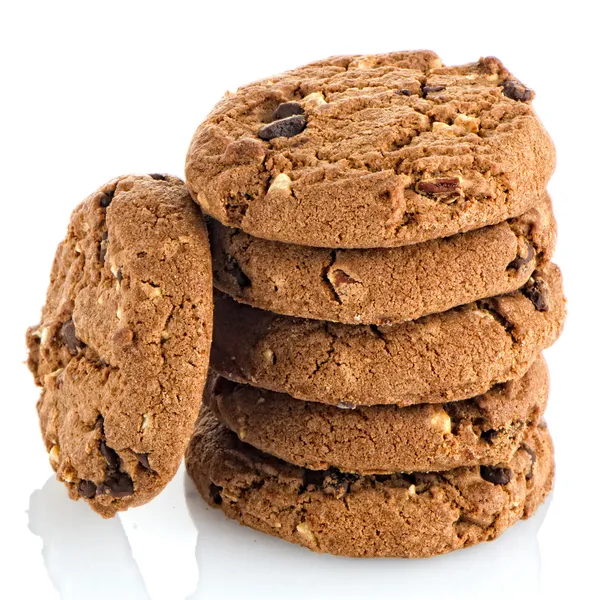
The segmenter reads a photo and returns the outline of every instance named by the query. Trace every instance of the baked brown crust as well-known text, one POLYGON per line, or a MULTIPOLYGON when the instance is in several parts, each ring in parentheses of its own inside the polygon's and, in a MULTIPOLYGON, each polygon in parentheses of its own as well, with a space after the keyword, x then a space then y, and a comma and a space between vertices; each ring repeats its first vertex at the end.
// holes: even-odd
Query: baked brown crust
POLYGON ((203 498, 214 507, 218 507, 230 518, 264 533, 297 543, 317 552, 357 557, 426 557, 444 553, 493 539, 520 519, 530 517, 552 488, 554 470, 552 442, 545 426, 531 427, 526 440, 507 463, 494 467, 484 466, 466 467, 438 473, 396 474, 389 476, 357 476, 335 471, 310 471, 276 459, 243 443, 204 409, 186 454, 186 468, 203 498))
POLYGON ((526 211, 540 198, 555 167, 555 148, 530 105, 535 94, 515 79, 495 57, 460 66, 446 68, 432 51, 417 51, 365 56, 332 57, 240 88, 222 99, 193 136, 186 160, 186 179, 192 194, 206 212, 227 226, 236 227, 256 237, 291 243, 332 248, 362 248, 398 246, 439 238, 501 222, 526 211))
POLYGON ((397 248, 338 250, 285 244, 252 237, 240 230, 225 227, 212 218, 207 221, 213 256, 214 286, 241 302, 280 314, 354 324, 383 324, 412 320, 484 298, 514 291, 526 283, 534 271, 550 259, 554 251, 556 227, 549 196, 545 194, 538 205, 519 217, 467 233, 397 248))
POLYGON ((28 330, 29 366, 42 392, 37 406, 43 438, 52 466, 73 499, 85 498, 95 511, 106 517, 150 500, 169 482, 178 468, 197 416, 206 375, 212 331, 212 295, 209 245, 203 219, 180 179, 158 174, 150 176, 125 176, 109 182, 79 205, 72 215, 66 238, 57 249, 40 324, 28 330))
POLYGON ((345 472, 366 474, 379 473, 444 471, 461 466, 484 464, 493 465, 509 461, 524 439, 529 426, 536 426, 545 409, 548 395, 548 373, 543 359, 539 358, 523 378, 499 385, 473 399, 443 404, 424 404, 407 407, 390 405, 358 407, 352 411, 321 403, 301 401, 286 395, 231 382, 210 371, 202 402, 219 421, 245 442, 260 450, 293 464, 314 470, 326 470, 333 467, 345 472))
POLYGON ((522 377, 543 349, 551 345, 560 334, 565 314, 561 275, 557 266, 550 264, 535 272, 527 284, 517 292, 480 301, 414 321, 387 326, 346 325, 281 316, 241 304, 219 293, 215 294, 215 332, 211 354, 211 368, 227 379, 289 394, 296 398, 336 405, 411 404, 446 402, 465 399, 485 392, 495 384, 522 377))

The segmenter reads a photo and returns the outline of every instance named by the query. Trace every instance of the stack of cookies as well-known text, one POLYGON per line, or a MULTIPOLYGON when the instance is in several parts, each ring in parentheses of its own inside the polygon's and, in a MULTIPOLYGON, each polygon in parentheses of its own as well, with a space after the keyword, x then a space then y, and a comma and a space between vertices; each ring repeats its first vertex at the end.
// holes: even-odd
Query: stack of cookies
POLYGON ((489 540, 536 510, 553 484, 552 444, 542 417, 548 395, 548 374, 540 353, 559 337, 565 312, 560 273, 550 262, 555 240, 555 225, 546 186, 554 167, 554 147, 530 105, 534 95, 494 58, 447 68, 433 52, 421 51, 327 59, 247 86, 225 97, 197 130, 188 153, 186 171, 188 189, 207 215, 215 288, 214 333, 209 376, 196 429, 186 455, 187 469, 205 499, 245 525, 321 552, 353 556, 425 557, 489 540))

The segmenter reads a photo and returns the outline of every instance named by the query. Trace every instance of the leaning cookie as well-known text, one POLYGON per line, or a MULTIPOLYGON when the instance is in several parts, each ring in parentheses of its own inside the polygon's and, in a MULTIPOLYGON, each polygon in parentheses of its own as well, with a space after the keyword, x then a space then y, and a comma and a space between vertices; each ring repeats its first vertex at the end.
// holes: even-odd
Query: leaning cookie
POLYGON ((514 291, 526 283, 533 272, 552 257, 556 236, 556 227, 549 196, 545 193, 538 205, 519 217, 470 232, 419 244, 394 248, 335 250, 279 243, 253 237, 240 230, 226 227, 213 219, 207 221, 212 250, 215 287, 238 300, 256 307, 286 315, 348 323, 384 324, 412 320, 484 298, 514 291))
POLYGON ((496 384, 523 376, 542 350, 550 346, 560 334, 565 314, 561 275, 557 266, 549 264, 533 274, 531 279, 517 292, 490 298, 417 320, 388 326, 348 325, 281 316, 239 303, 219 293, 215 294, 215 331, 211 355, 211 367, 219 374, 231 380, 289 394, 295 398, 337 405, 413 404, 461 400, 483 393, 496 384))
POLYGON ((419 51, 366 56, 333 57, 245 86, 225 96, 194 134, 186 160, 186 178, 192 194, 206 212, 227 226, 239 228, 256 237, 290 243, 331 248, 365 248, 398 246, 443 237, 493 224, 524 213, 541 197, 555 166, 555 148, 531 106, 534 93, 515 79, 496 58, 482 58, 478 62, 447 68, 433 52, 419 51))
POLYGON ((197 416, 206 375, 212 331, 212 295, 209 244, 202 215, 189 196, 183 182, 174 177, 155 174, 150 176, 125 176, 112 181, 87 198, 72 214, 66 238, 58 247, 40 324, 28 330, 29 366, 42 392, 37 406, 43 438, 52 466, 73 499, 84 498, 102 516, 111 517, 118 511, 147 502, 163 488, 176 473, 197 416))
POLYGON ((361 476, 344 473, 337 470, 313 471, 294 466, 265 454, 243 443, 212 416, 208 410, 201 417, 186 453, 187 470, 203 498, 211 505, 219 508, 229 517, 257 530, 304 546, 318 552, 357 557, 428 557, 491 540, 522 518, 529 518, 543 501, 552 486, 554 470, 552 442, 545 426, 530 427, 524 442, 507 464, 458 468, 446 472, 361 476))
POLYGON ((240 439, 265 452, 293 464, 315 470, 338 469, 345 472, 367 474, 377 473, 443 471, 457 467, 484 464, 493 465, 508 461, 520 446, 529 427, 537 424, 545 409, 548 395, 548 373, 543 359, 539 358, 523 378, 496 386, 487 392, 470 400, 440 404, 424 404, 406 407, 391 405, 357 407, 354 411, 320 403, 298 400, 286 395, 235 383, 210 372, 204 394, 203 405, 212 412, 221 423, 237 434, 240 439))

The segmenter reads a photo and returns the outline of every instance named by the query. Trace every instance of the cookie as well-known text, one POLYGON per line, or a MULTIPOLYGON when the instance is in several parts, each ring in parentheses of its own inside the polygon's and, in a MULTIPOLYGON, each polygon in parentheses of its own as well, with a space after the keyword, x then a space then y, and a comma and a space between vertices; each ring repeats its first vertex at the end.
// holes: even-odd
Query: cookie
POLYGON ((210 251, 203 217, 179 178, 157 174, 149 176, 125 176, 107 183, 74 210, 66 236, 57 249, 40 324, 28 330, 29 367, 42 391, 37 407, 43 437, 52 466, 73 499, 83 498, 101 515, 108 518, 120 510, 145 503, 158 493, 176 473, 197 417, 207 370, 212 330, 212 297, 210 251))
POLYGON ((357 476, 335 470, 313 471, 294 466, 265 454, 244 443, 217 421, 207 408, 203 408, 196 430, 186 454, 187 470, 204 499, 214 507, 220 508, 227 516, 259 531, 305 546, 314 551, 354 557, 425 557, 440 554, 493 539, 520 519, 530 517, 551 489, 554 469, 552 443, 545 426, 531 427, 525 441, 508 462, 503 465, 467 467, 434 473, 357 476))
POLYGON ((320 403, 297 400, 288 396, 232 382, 210 372, 202 401, 219 421, 252 446, 290 463, 314 470, 338 469, 342 471, 361 474, 450 470, 456 467, 483 464, 493 465, 508 461, 522 443, 528 427, 537 424, 545 409, 548 393, 548 373, 543 359, 539 358, 523 378, 496 386, 482 395, 469 400, 441 404, 424 404, 406 407, 391 405, 367 406, 349 410, 320 403))
POLYGON ((211 355, 211 368, 227 379, 289 394, 295 398, 344 406, 380 404, 405 405, 466 399, 486 391, 496 384, 523 376, 540 352, 554 342, 560 333, 565 313, 561 276, 557 266, 550 264, 533 274, 529 281, 519 291, 483 300, 417 320, 388 326, 340 324, 282 316, 241 304, 219 293, 215 294, 215 330, 211 355))
POLYGON ((366 56, 333 57, 246 86, 225 96, 194 134, 186 160, 186 180, 193 196, 207 213, 229 227, 239 228, 256 237, 290 243, 331 248, 362 248, 399 246, 447 236, 493 224, 524 213, 540 198, 555 167, 555 148, 531 106, 534 93, 514 78, 495 57, 460 66, 446 68, 433 52, 419 51, 366 56))
POLYGON ((533 271, 552 257, 556 235, 556 226, 549 197, 545 194, 539 205, 520 217, 470 232, 419 244, 395 248, 342 250, 315 248, 274 242, 253 237, 239 230, 226 227, 211 218, 207 222, 211 244, 215 286, 240 302, 281 314, 346 323, 383 324, 411 320, 484 298, 514 291, 526 283, 533 271))

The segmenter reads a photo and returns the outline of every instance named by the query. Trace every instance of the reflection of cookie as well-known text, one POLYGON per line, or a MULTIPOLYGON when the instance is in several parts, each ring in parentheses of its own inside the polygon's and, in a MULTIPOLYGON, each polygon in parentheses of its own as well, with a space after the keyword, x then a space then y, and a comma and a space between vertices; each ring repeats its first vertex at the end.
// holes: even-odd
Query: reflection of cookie
POLYGON ((285 395, 231 382, 211 373, 205 390, 203 402, 223 424, 252 446, 296 465, 319 470, 334 467, 346 472, 379 473, 449 470, 456 467, 483 464, 497 464, 509 460, 522 442, 527 426, 536 424, 545 408, 548 392, 548 377, 544 361, 540 357, 523 378, 497 386, 475 399, 444 404, 427 404, 404 407, 391 405, 359 407, 352 411, 320 403, 301 401, 285 395))
POLYGON ((217 373, 229 379, 288 394, 296 398, 332 404, 391 404, 406 405, 427 402, 441 402, 465 399, 484 392, 495 384, 523 376, 542 349, 553 343, 560 333, 565 312, 560 273, 555 265, 550 264, 537 272, 521 290, 508 295, 490 298, 414 321, 388 326, 347 325, 280 316, 238 303, 220 294, 215 294, 215 330, 210 364, 217 373))
POLYGON ((86 498, 93 508, 106 518, 130 506, 142 504, 158 493, 176 472, 197 415, 206 374, 212 327, 212 299, 209 246, 203 219, 180 180, 169 176, 126 176, 110 182, 86 199, 73 213, 67 236, 58 248, 40 324, 28 331, 29 366, 42 390, 38 410, 43 437, 58 478, 67 484, 71 498, 86 498))
POLYGON ((390 247, 434 239, 496 223, 527 211, 542 194, 555 165, 554 147, 530 105, 534 93, 515 80, 495 57, 456 67, 445 67, 433 52, 421 51, 369 56, 333 57, 244 87, 224 97, 193 136, 186 163, 186 177, 193 196, 209 214, 226 225, 239 228, 257 237, 291 243, 334 248, 390 247))
POLYGON ((424 557, 443 553, 493 539, 521 518, 528 518, 543 500, 552 486, 553 474, 552 442, 545 426, 531 427, 524 442, 509 462, 496 466, 466 467, 438 473, 428 473, 360 476, 343 473, 334 469, 326 471, 309 471, 266 455, 241 442, 212 416, 209 410, 203 409, 194 435, 186 453, 186 466, 200 493, 211 505, 220 507, 227 516, 257 530, 305 546, 314 551, 350 556, 424 557))
POLYGON ((210 218, 208 222, 216 287, 239 301, 281 314, 348 323, 369 323, 378 324, 411 320, 483 298, 513 291, 524 285, 534 270, 551 257, 554 247, 556 229, 549 197, 545 194, 541 204, 518 218, 467 233, 398 248, 335 250, 285 244, 255 238, 237 229, 230 229, 210 218))

